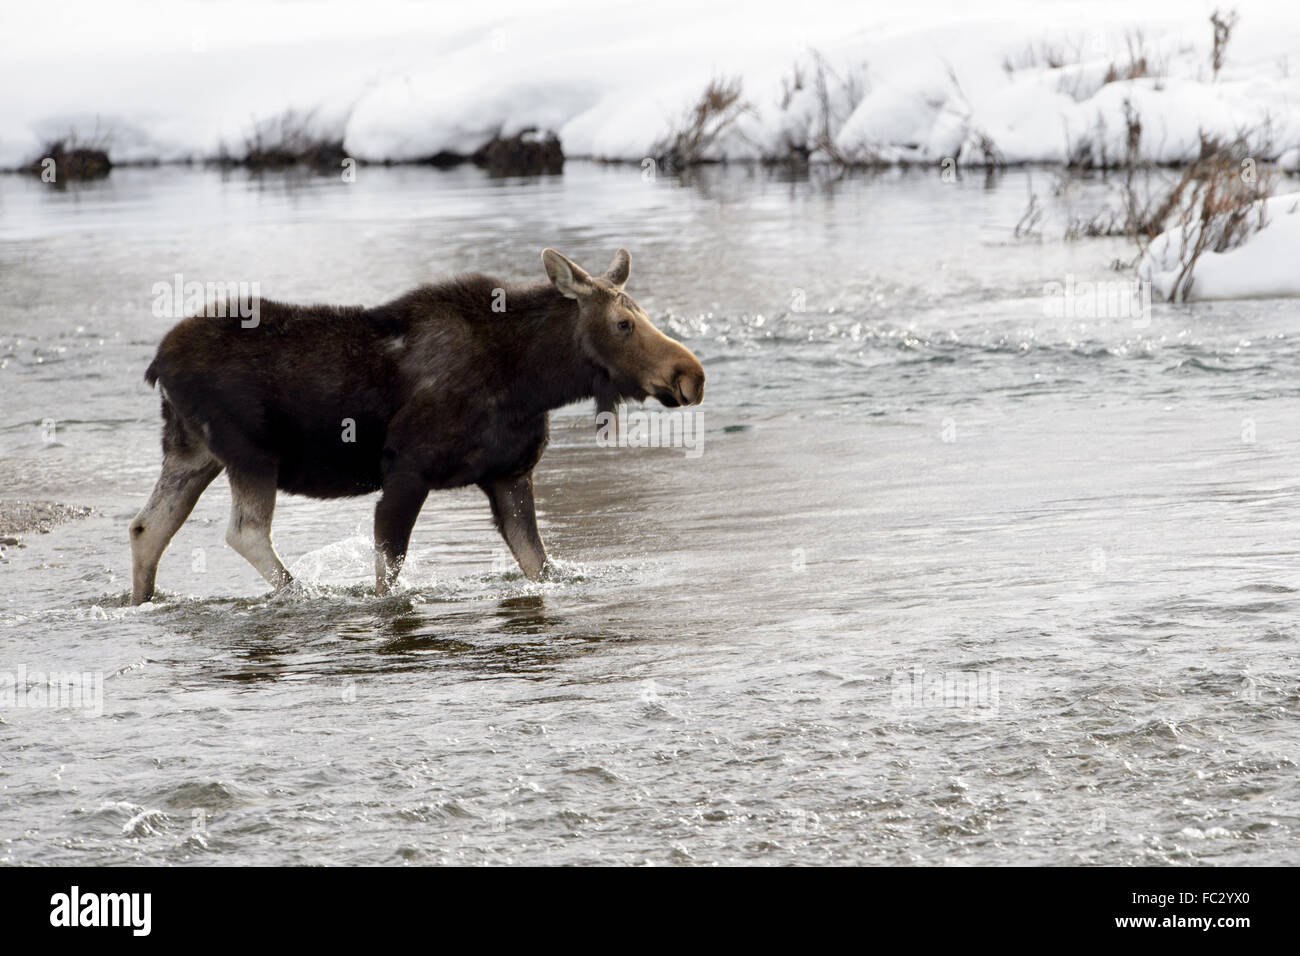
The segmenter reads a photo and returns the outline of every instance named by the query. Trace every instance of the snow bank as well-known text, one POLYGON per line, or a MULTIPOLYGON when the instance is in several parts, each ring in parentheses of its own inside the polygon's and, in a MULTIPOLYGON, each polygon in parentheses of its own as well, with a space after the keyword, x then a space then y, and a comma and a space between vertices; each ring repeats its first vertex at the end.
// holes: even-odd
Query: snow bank
MULTIPOLYGON (((1251 235, 1238 247, 1221 253, 1204 252, 1195 264, 1188 299, 1222 299, 1252 297, 1300 296, 1300 191, 1265 199, 1265 226, 1251 235)), ((1169 300, 1186 255, 1186 248, 1196 241, 1195 231, 1184 236, 1180 229, 1174 228, 1163 233, 1154 240, 1138 267, 1139 278, 1151 282, 1156 294, 1169 300)), ((1257 209, 1250 214, 1253 222, 1257 209)))
POLYGON ((835 147, 845 156, 887 155, 902 144, 913 144, 910 158, 933 162, 951 156, 964 163, 983 161, 986 141, 1006 163, 1087 161, 1094 165, 1113 164, 1124 157, 1127 137, 1126 102, 1142 124, 1141 158, 1160 163, 1178 163, 1197 157, 1201 132, 1228 141, 1246 130, 1259 159, 1272 160, 1300 142, 1300 73, 1292 77, 1286 51, 1300 44, 1300 22, 1296 12, 1266 5, 1244 9, 1228 47, 1228 62, 1216 78, 1210 65, 1211 35, 1207 11, 1190 4, 1184 11, 1150 16, 1150 5, 1132 4, 1119 11, 1103 7, 1072 18, 980 19, 934 27, 909 27, 862 45, 871 90, 837 133, 835 147))
POLYGON ((115 162, 240 154, 253 125, 292 110, 311 117, 321 136, 342 140, 349 155, 371 160, 412 160, 443 152, 470 153, 490 139, 532 126, 557 132, 567 155, 640 161, 666 138, 714 76, 739 76, 751 110, 705 152, 715 158, 783 157, 794 151, 859 161, 981 161, 990 148, 1008 162, 1118 159, 1125 149, 1125 101, 1141 116, 1145 157, 1169 163, 1194 157, 1201 131, 1227 138, 1270 122, 1269 136, 1258 137, 1259 158, 1300 162, 1300 65, 1286 58, 1300 49, 1300 6, 1243 0, 1220 76, 1210 73, 1210 4, 1197 0, 1047 5, 1007 0, 980 5, 978 16, 959 0, 934 0, 914 10, 858 0, 811 0, 720 6, 697 0, 664 0, 653 5, 582 0, 561 10, 518 0, 471 5, 335 0, 279 4, 77 0, 71 3, 7 4, 0 11, 0 167, 31 161, 51 139, 68 137, 105 146, 115 162), (817 87, 814 49, 824 55, 824 97, 817 87), (1133 49, 1146 63, 1130 79, 1133 49))

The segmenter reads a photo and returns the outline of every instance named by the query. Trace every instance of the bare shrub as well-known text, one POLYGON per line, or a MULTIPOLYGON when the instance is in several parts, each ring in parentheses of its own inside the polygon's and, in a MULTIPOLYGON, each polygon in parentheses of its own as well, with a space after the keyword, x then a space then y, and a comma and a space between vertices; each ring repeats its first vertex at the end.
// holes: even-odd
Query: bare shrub
POLYGON ((1174 225, 1180 231, 1181 249, 1180 270, 1170 293, 1170 301, 1183 301, 1190 290, 1197 262, 1205 251, 1221 253, 1241 245, 1247 238, 1267 225, 1265 199, 1271 196, 1274 180, 1272 171, 1260 172, 1247 152, 1243 136, 1226 145, 1203 135, 1201 157, 1188 169, 1179 185, 1187 194, 1174 225))
POLYGON ((1112 62, 1103 79, 1103 84, 1145 78, 1164 79, 1168 73, 1168 59, 1158 54, 1155 46, 1149 46, 1141 29, 1126 32, 1125 39, 1127 55, 1127 63, 1112 62))
POLYGON ((97 122, 95 131, 87 138, 80 138, 72 129, 62 138, 46 143, 39 158, 20 170, 40 176, 44 171, 46 158, 54 161, 55 177, 52 184, 60 187, 67 181, 96 179, 107 176, 111 170, 112 164, 108 152, 111 138, 100 130, 97 122))
POLYGON ((1107 208, 1090 217, 1072 217, 1065 228, 1064 237, 1068 242, 1086 238, 1108 238, 1128 235, 1127 225, 1123 215, 1107 208))
MULTIPOLYGON (((1270 152, 1269 148, 1259 149, 1259 138, 1241 130, 1232 141, 1225 142, 1201 132, 1198 158, 1182 168, 1180 174, 1165 189, 1143 190, 1136 188, 1137 171, 1143 165, 1135 162, 1129 167, 1124 188, 1130 233, 1140 245, 1167 230, 1173 221, 1182 222, 1191 210, 1207 201, 1214 216, 1249 205, 1272 194, 1276 174, 1270 169, 1260 170, 1254 156, 1270 152)), ((1224 236, 1225 246, 1217 238, 1215 252, 1234 246, 1240 223, 1236 222, 1224 236)))
POLYGON ((834 142, 835 134, 862 100, 864 91, 857 77, 850 72, 842 76, 830 67, 824 56, 814 50, 814 67, 813 86, 819 110, 818 127, 813 137, 813 147, 823 152, 832 159, 841 162, 847 162, 834 142), (844 108, 838 111, 832 100, 837 98, 844 108))
POLYGON ((1043 214, 1038 195, 1032 190, 1032 179, 1027 186, 1029 193, 1027 205, 1020 219, 1014 229, 1013 234, 1016 239, 1023 239, 1032 238, 1041 239, 1041 230, 1040 225, 1043 214))
MULTIPOLYGON (((984 166, 999 169, 1005 168, 1007 164, 1003 153, 989 134, 981 129, 973 129, 967 137, 966 145, 970 147, 970 152, 978 152, 984 166)), ((967 151, 964 146, 963 153, 967 151)))
POLYGON ((1213 31, 1213 44, 1211 54, 1211 63, 1214 77, 1217 78, 1224 61, 1227 45, 1230 39, 1232 30, 1238 21, 1238 16, 1235 10, 1224 13, 1216 9, 1211 15, 1210 20, 1213 31))
POLYGON ((738 77, 727 78, 715 77, 708 84, 697 102, 677 123, 672 131, 654 147, 656 161, 670 168, 681 168, 706 161, 708 151, 743 115, 754 112, 752 105, 742 99, 742 80, 738 77))
POLYGON ((290 109, 279 115, 254 122, 251 131, 244 137, 244 156, 235 160, 225 153, 223 157, 226 162, 234 162, 255 169, 277 169, 301 164, 317 168, 336 167, 346 155, 341 140, 322 133, 314 111, 301 111, 290 109))
MULTIPOLYGON (((991 136, 981 128, 969 126, 963 143, 958 152, 959 157, 992 170, 1005 168, 1006 164, 1004 155, 991 136), (977 153, 981 160, 976 162, 971 158, 977 153)), ((956 95, 965 103, 968 116, 975 113, 960 84, 952 65, 945 61, 947 73, 956 95)))
POLYGON ((1173 180, 1155 188, 1138 188, 1136 161, 1130 168, 1123 190, 1126 213, 1126 231, 1142 256, 1157 236, 1174 229, 1179 243, 1178 273, 1169 293, 1170 301, 1183 301, 1190 291, 1197 263, 1206 251, 1220 253, 1237 247, 1266 224, 1266 199, 1271 196, 1275 183, 1274 171, 1259 169, 1250 143, 1258 143, 1261 137, 1240 130, 1234 139, 1226 142, 1201 132, 1199 155, 1173 180))
POLYGON ((1095 71, 1085 66, 1062 70, 1057 81, 1057 91, 1079 102, 1088 100, 1107 84, 1143 79, 1151 80, 1156 89, 1162 89, 1169 75, 1169 55, 1158 43, 1148 42, 1142 30, 1133 29, 1125 33, 1125 55, 1109 63, 1104 74, 1098 77, 1095 71))
POLYGON ((1146 253, 1157 236, 1176 229, 1180 249, 1177 278, 1170 291, 1170 299, 1181 302, 1190 291, 1197 262, 1207 252, 1223 252, 1238 246, 1266 224, 1264 199, 1273 194, 1275 171, 1260 168, 1255 157, 1273 155, 1268 125, 1254 130, 1240 130, 1232 140, 1222 140, 1201 132, 1197 158, 1173 174, 1142 158, 1143 123, 1130 100, 1123 103, 1126 130, 1118 208, 1107 208, 1090 217, 1075 217, 1067 224, 1065 239, 1126 236, 1135 244, 1138 258, 1146 253))
POLYGON ((831 66, 826 56, 817 50, 811 50, 807 61, 796 62, 790 74, 782 78, 781 111, 787 111, 806 93, 810 95, 815 115, 805 137, 793 137, 787 132, 776 156, 767 158, 782 161, 807 162, 813 153, 820 151, 836 164, 843 166, 872 166, 882 164, 883 160, 874 150, 866 149, 848 157, 836 144, 835 136, 864 97, 866 90, 865 69, 838 71, 831 66))
POLYGON ((1004 58, 1002 66, 1005 72, 1009 75, 1017 71, 1044 67, 1058 69, 1066 65, 1069 61, 1063 44, 1041 40, 1036 45, 1031 42, 1020 52, 1013 56, 1009 55, 1004 58))

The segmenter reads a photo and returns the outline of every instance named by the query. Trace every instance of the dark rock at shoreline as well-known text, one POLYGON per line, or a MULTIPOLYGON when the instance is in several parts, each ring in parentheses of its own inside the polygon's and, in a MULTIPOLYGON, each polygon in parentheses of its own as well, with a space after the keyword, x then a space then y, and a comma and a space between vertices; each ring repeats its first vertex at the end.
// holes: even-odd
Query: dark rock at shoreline
POLYGON ((510 137, 496 137, 475 152, 471 158, 476 165, 486 169, 493 175, 530 175, 562 173, 565 159, 558 137, 550 132, 543 134, 535 129, 528 129, 510 137))
POLYGON ((271 148, 263 150, 252 150, 246 155, 241 164, 253 170, 272 169, 282 169, 300 165, 317 170, 338 170, 347 155, 340 140, 335 142, 320 142, 300 151, 293 151, 282 148, 271 148))
POLYGON ((51 183, 56 185, 61 182, 96 179, 106 177, 112 169, 112 163, 106 151, 101 149, 80 147, 68 148, 61 141, 48 146, 41 157, 21 170, 39 176, 44 175, 46 159, 53 159, 55 178, 51 183))
POLYGON ((246 168, 255 172, 284 170, 301 167, 320 172, 330 172, 339 170, 344 160, 348 158, 341 141, 322 141, 303 146, 288 147, 281 145, 263 147, 251 146, 242 157, 225 152, 206 162, 225 168, 246 168))
MULTIPOLYGON (((467 161, 466 157, 460 154, 447 151, 443 151, 415 161, 415 165, 426 165, 438 168, 449 168, 457 166, 467 161)), ((394 161, 385 161, 384 165, 390 166, 402 164, 394 161)))

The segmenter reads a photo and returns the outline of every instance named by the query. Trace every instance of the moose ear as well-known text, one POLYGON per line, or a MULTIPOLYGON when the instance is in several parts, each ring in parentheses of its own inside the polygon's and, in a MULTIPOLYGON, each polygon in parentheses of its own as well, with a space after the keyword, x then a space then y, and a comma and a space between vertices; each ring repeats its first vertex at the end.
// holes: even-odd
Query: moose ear
POLYGON ((604 278, 621 289, 628 280, 630 273, 630 255, 626 249, 619 248, 614 257, 612 264, 605 274, 604 278))
POLYGON ((590 294, 594 291, 591 276, 570 260, 553 249, 547 248, 542 251, 542 260, 548 276, 557 289, 565 296, 573 299, 590 294))

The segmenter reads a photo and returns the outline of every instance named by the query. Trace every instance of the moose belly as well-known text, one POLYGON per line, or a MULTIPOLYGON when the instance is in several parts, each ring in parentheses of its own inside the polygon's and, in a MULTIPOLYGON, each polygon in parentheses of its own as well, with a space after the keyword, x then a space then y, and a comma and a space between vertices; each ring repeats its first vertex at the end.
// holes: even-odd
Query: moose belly
POLYGON ((322 427, 306 428, 300 423, 279 429, 274 441, 278 459, 277 485, 280 489, 292 493, 321 498, 345 497, 365 494, 378 490, 381 484, 380 463, 384 439, 384 428, 382 422, 348 419, 341 419, 339 424, 331 423, 322 427))

